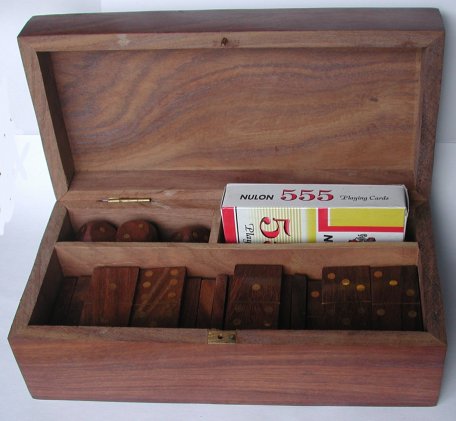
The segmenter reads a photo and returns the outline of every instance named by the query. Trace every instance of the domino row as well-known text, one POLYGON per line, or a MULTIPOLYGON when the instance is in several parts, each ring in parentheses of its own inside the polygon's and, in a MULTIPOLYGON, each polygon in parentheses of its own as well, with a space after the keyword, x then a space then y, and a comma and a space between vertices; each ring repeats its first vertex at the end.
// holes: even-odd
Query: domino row
POLYGON ((288 275, 283 273, 283 267, 279 265, 235 265, 233 276, 221 274, 214 278, 187 276, 185 267, 140 268, 136 267, 96 267, 91 276, 70 277, 63 280, 50 321, 53 325, 123 326, 173 328, 238 329, 270 329, 423 330, 418 274, 416 266, 369 267, 365 266, 323 267, 321 280, 310 279, 303 274, 288 275))

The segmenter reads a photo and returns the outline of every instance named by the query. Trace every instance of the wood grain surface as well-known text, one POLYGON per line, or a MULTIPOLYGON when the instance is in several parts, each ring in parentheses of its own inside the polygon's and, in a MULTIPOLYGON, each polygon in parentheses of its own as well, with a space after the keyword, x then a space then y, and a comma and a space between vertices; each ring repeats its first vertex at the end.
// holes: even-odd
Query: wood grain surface
POLYGON ((130 320, 130 325, 134 326, 151 327, 178 327, 186 271, 185 267, 154 267, 141 270, 134 298, 130 320))
POLYGON ((166 12, 114 13, 49 16, 34 16, 21 33, 21 37, 38 36, 54 36, 86 34, 153 33, 179 33, 257 31, 290 31, 333 30, 343 31, 350 30, 364 30, 391 31, 395 30, 412 31, 437 31, 441 29, 442 22, 438 9, 416 8, 372 9, 368 8, 348 9, 314 9, 239 10, 213 11, 188 11, 184 13, 166 12))
POLYGON ((286 404, 399 405, 434 405, 438 399, 444 350, 431 336, 423 332, 419 335, 391 335, 384 333, 377 344, 373 333, 357 335, 353 332, 336 335, 327 334, 312 336, 303 335, 301 344, 285 344, 290 335, 289 331, 270 331, 271 338, 280 332, 287 333, 276 338, 275 345, 254 344, 254 336, 248 336, 256 331, 239 331, 241 345, 210 345, 204 344, 164 343, 148 340, 117 340, 119 334, 113 333, 113 337, 74 340, 61 338, 21 339, 12 342, 16 356, 22 363, 22 371, 35 398, 139 401, 286 404))
POLYGON ((89 273, 98 265, 109 265, 114 261, 118 264, 130 264, 142 267, 185 266, 190 276, 216 277, 220 273, 232 273, 236 264, 282 264, 286 273, 304 273, 315 279, 320 279, 323 266, 364 265, 380 266, 397 265, 417 265, 420 251, 417 244, 412 242, 400 243, 371 243, 367 244, 341 243, 328 245, 323 243, 305 244, 276 244, 272 246, 266 244, 248 245, 248 252, 244 245, 232 244, 138 243, 131 244, 103 243, 59 242, 55 248, 65 276, 76 276, 82 273, 89 273))
POLYGON ((98 172, 123 172, 157 170, 223 171, 265 169, 265 174, 280 170, 285 162, 294 181, 298 182, 319 170, 323 182, 332 181, 334 172, 342 170, 341 180, 368 183, 380 167, 379 177, 400 172, 409 174, 402 181, 424 198, 429 194, 442 62, 443 30, 439 12, 433 9, 352 9, 340 10, 193 12, 183 16, 174 13, 111 15, 86 15, 82 21, 80 16, 34 18, 18 37, 56 194, 61 197, 70 189, 73 177, 83 172, 95 186, 98 172), (365 178, 356 178, 350 169, 365 178), (225 35, 222 28, 232 28, 225 35))
MULTIPOLYGON (((446 349, 444 313, 433 240, 429 203, 444 40, 442 20, 436 9, 312 9, 308 10, 172 12, 34 17, 20 34, 19 45, 56 197, 64 200, 55 206, 8 338, 32 396, 39 398, 174 402, 378 405, 434 405, 438 398, 446 349), (307 290, 320 295, 307 301, 307 330, 237 330, 235 344, 209 345, 207 329, 70 326, 47 325, 64 276, 89 275, 96 266, 113 264, 138 267, 185 266, 190 277, 214 278, 221 273, 232 273, 236 264, 283 264, 284 274, 305 273, 309 278, 307 290), (410 242, 375 244, 303 244, 245 247, 220 243, 220 221, 216 214, 222 190, 226 182, 404 183, 409 189, 412 204, 407 237, 410 242), (346 265, 418 265, 424 332, 321 331, 321 267, 346 265), (157 219, 169 234, 187 224, 202 224, 211 229, 209 244, 84 244, 72 242, 72 231, 96 215, 118 223, 138 217, 157 219), (151 197, 149 206, 106 206, 97 200, 113 196, 151 197)), ((194 327, 196 312, 190 308, 184 326, 194 327)), ((190 295, 201 296, 197 286, 190 295)))
POLYGON ((53 68, 76 171, 122 171, 203 169, 222 170, 258 168, 280 169, 286 161, 288 170, 303 168, 378 168, 380 154, 383 170, 411 168, 414 164, 416 126, 418 119, 420 52, 416 50, 373 50, 293 49, 209 50, 117 51, 95 52, 52 52, 53 68), (363 154, 351 154, 352 150, 362 150, 363 154))

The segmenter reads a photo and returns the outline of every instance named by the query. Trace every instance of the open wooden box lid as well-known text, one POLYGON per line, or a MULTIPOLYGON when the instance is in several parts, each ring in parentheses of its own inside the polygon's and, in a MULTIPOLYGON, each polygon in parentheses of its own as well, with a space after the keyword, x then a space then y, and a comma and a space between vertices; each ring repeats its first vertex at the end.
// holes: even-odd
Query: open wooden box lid
POLYGON ((226 182, 346 183, 375 184, 404 183, 415 200, 425 200, 429 198, 440 87, 444 33, 439 11, 433 9, 310 9, 305 10, 170 12, 44 16, 32 18, 18 37, 56 197, 63 200, 92 199, 114 196, 143 196, 166 190, 175 195, 184 190, 207 192, 205 197, 217 203, 226 182))

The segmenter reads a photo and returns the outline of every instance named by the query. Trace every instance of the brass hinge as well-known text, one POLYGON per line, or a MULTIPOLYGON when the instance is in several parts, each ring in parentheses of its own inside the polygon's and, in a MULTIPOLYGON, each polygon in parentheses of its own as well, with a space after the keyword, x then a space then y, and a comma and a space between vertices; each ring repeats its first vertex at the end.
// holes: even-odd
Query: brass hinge
POLYGON ((144 203, 151 202, 151 198, 127 198, 123 197, 125 198, 112 198, 100 199, 99 202, 112 203, 144 203))
POLYGON ((211 329, 213 330, 208 330, 208 334, 207 341, 208 344, 235 344, 236 342, 236 332, 231 330, 219 330, 211 329))

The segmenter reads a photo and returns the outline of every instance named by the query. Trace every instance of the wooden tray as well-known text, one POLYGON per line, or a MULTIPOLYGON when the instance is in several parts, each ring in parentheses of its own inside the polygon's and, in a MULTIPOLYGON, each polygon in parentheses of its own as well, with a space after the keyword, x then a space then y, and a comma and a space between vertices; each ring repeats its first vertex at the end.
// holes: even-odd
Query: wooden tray
POLYGON ((440 15, 436 9, 313 9, 305 10, 174 12, 45 16, 31 18, 18 38, 57 200, 8 339, 33 398, 140 401, 285 404, 400 405, 434 405, 438 399, 446 346, 442 301, 432 234, 429 202, 442 64, 444 32, 440 15), (63 277, 88 274, 98 265, 186 266, 190 276, 210 277, 233 271, 235 263, 281 263, 286 273, 302 272, 317 279, 323 266, 354 265, 418 265, 425 332, 272 330, 237 330, 231 343, 219 344, 208 329, 54 326, 47 323, 63 277), (227 182, 406 184, 412 202, 405 243, 254 245, 224 244, 219 213, 222 190, 227 182), (75 243, 73 234, 83 223, 100 217, 118 223, 138 217, 155 220, 165 231, 164 243, 75 243), (168 234, 188 223, 198 223, 212 229, 208 244, 171 244, 168 234), (99 201, 110 197, 151 198, 149 203, 108 203, 99 201))

